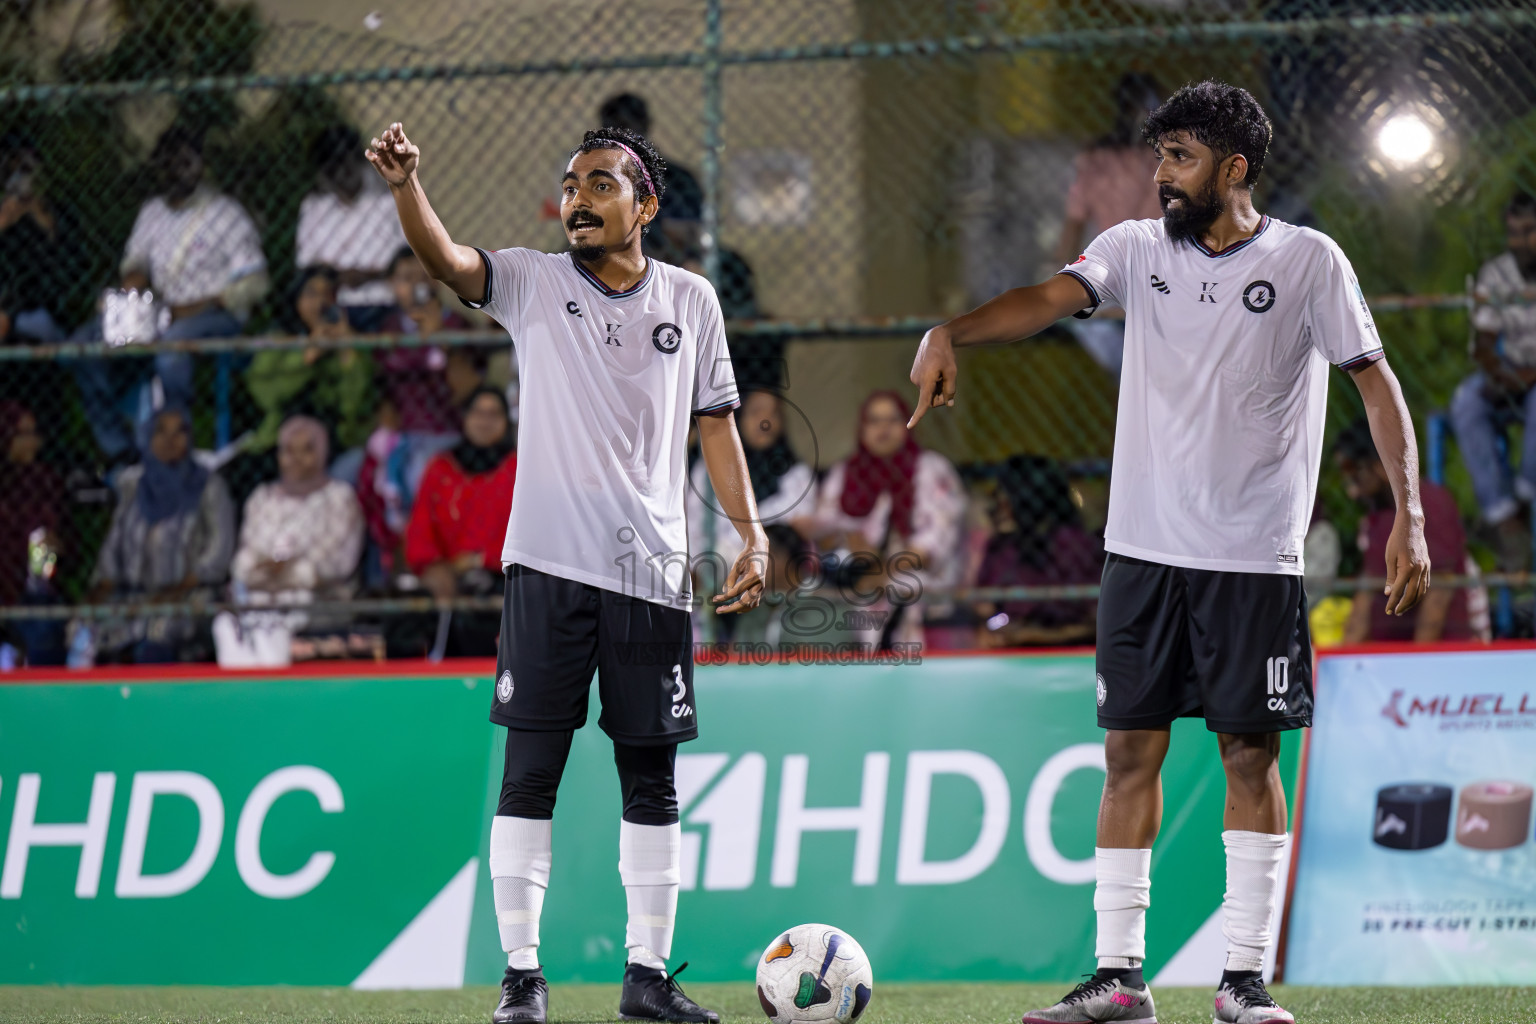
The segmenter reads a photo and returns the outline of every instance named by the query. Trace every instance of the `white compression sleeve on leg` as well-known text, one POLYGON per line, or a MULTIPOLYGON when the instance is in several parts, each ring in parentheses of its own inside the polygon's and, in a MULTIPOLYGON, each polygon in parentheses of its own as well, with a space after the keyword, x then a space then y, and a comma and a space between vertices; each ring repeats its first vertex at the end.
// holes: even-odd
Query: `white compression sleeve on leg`
POLYGON ((619 871, 626 891, 628 914, 626 941, 629 962, 661 969, 670 955, 680 881, 681 828, 679 823, 661 826, 643 825, 621 820, 619 871))
POLYGON ((1096 883, 1094 903, 1097 919, 1096 957, 1103 968, 1138 968, 1145 957, 1145 913, 1150 904, 1150 849, 1095 848, 1096 883))
POLYGON ((1275 905, 1279 865, 1288 836, 1229 829, 1221 833, 1226 853, 1227 885, 1223 903, 1223 933, 1228 943, 1227 969, 1237 971, 1262 971, 1264 954, 1271 941, 1271 926, 1275 905))
POLYGON ((538 967, 539 923, 543 900, 549 881, 552 846, 552 821, 496 815, 492 824, 489 859, 498 929, 504 951, 508 953, 509 966, 528 970, 538 967))

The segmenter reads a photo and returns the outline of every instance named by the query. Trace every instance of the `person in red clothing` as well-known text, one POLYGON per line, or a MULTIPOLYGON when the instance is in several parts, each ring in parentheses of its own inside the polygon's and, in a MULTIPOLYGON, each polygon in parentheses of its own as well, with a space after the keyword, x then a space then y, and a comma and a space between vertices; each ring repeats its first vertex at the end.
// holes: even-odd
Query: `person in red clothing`
POLYGON ((501 578, 501 556, 516 472, 516 455, 511 433, 507 400, 498 390, 482 386, 473 392, 464 408, 461 442, 435 457, 428 465, 414 504, 405 537, 405 556, 410 569, 434 595, 444 599, 462 593, 485 594, 497 589, 501 578))
MULTIPOLYGON (((1459 640, 1488 640, 1490 631, 1486 590, 1480 586, 1458 587, 1433 586, 1419 606, 1405 616, 1388 615, 1384 593, 1368 590, 1357 591, 1343 640, 1348 644, 1376 641, 1411 641, 1423 643, 1459 640)), ((1360 420, 1345 430, 1336 443, 1333 456, 1351 498, 1363 506, 1358 543, 1364 559, 1363 573, 1380 576, 1385 569, 1385 551, 1394 523, 1394 506, 1389 482, 1366 421, 1360 420)), ((1468 553, 1459 509, 1448 489, 1425 479, 1419 483, 1432 571, 1449 575, 1475 575, 1478 567, 1468 553)))

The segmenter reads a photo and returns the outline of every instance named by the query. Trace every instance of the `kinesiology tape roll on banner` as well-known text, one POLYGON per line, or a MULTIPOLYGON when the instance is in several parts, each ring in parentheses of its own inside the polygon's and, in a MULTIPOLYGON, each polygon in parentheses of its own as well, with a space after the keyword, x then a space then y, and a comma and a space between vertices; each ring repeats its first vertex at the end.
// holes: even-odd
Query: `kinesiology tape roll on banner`
POLYGON ((1382 847, 1404 850, 1425 850, 1444 844, 1448 836, 1453 794, 1451 787, 1433 784, 1413 783, 1384 787, 1378 791, 1373 836, 1375 842, 1382 847))
POLYGON ((1494 850, 1514 847, 1525 843, 1531 820, 1533 788, 1520 782, 1490 781, 1471 784, 1461 790, 1457 819, 1456 838, 1458 843, 1469 848, 1494 850))

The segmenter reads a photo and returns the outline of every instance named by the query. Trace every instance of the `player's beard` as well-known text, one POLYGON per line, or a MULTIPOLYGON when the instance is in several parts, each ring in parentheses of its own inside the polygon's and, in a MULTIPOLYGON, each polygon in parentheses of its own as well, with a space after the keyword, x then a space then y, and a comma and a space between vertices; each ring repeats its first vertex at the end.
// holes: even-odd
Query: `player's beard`
MULTIPOLYGON (((578 261, 585 263, 594 263, 602 259, 606 253, 606 247, 602 245, 582 244, 572 241, 569 245, 570 250, 578 261)), ((566 223, 567 230, 572 232, 580 227, 587 226, 598 228, 603 227, 603 219, 592 214, 582 211, 571 216, 566 223)))
POLYGON ((1170 185, 1159 185, 1159 200, 1163 210, 1163 219, 1168 237, 1177 244, 1196 241, 1209 229, 1225 210, 1226 206, 1217 188, 1218 176, 1214 170, 1205 184, 1192 196, 1170 185), (1174 198, 1184 200, 1176 211, 1168 208, 1168 201, 1174 198))

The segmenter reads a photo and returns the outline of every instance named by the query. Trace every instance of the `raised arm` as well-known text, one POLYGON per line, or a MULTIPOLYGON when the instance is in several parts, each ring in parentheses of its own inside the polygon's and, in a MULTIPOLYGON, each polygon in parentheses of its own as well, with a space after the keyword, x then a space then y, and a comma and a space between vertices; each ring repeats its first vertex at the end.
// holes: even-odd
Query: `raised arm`
POLYGON ((914 427, 930 408, 954 404, 957 372, 954 349, 963 346, 1011 342, 1032 336, 1059 320, 1094 305, 1095 301, 1081 281, 1069 274, 1058 274, 1039 284, 1010 290, 969 312, 927 332, 921 342, 909 379, 920 391, 908 428, 914 427))
POLYGON ((365 155, 389 185, 406 239, 429 275, 449 286, 459 296, 472 302, 484 301, 486 293, 486 268, 478 252, 472 247, 455 243, 429 203, 418 177, 420 149, 406 137, 401 124, 397 121, 372 141, 365 155))
POLYGON ((742 550, 729 572, 724 593, 714 597, 717 612, 721 614, 752 609, 760 601, 767 571, 768 542, 760 521, 743 450, 733 414, 728 410, 719 413, 700 415, 696 418, 701 452, 708 471, 712 487, 723 511, 735 527, 743 543, 742 550))
POLYGON ((1373 439, 1386 472, 1394 496, 1396 515, 1385 553, 1387 613, 1398 615, 1406 613, 1424 597, 1430 585, 1430 560, 1424 533, 1424 515, 1420 498, 1418 452, 1412 422, 1397 379, 1383 359, 1351 372, 1363 399, 1373 439))

